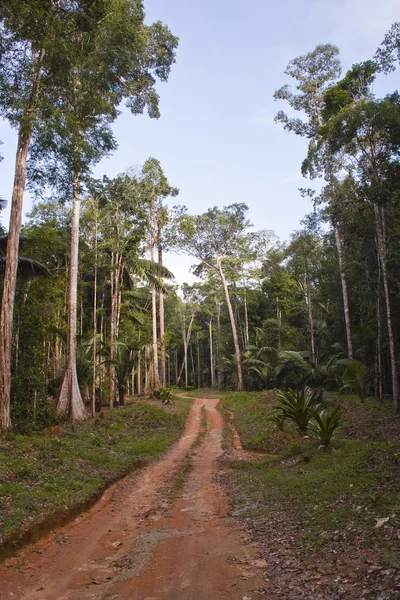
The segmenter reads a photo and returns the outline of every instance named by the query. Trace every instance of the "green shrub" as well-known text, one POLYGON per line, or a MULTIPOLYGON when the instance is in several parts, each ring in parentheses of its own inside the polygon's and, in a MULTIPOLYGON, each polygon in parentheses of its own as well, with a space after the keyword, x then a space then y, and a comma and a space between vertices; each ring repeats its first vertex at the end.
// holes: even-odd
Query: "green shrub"
POLYGON ((269 422, 270 421, 276 424, 276 425, 280 431, 284 431, 284 423, 286 419, 286 415, 283 412, 275 414, 269 418, 269 422))
POLYGON ((364 402, 370 388, 370 377, 366 365, 358 361, 352 361, 347 367, 343 374, 344 389, 345 388, 352 390, 357 394, 362 403, 364 402))
POLYGON ((309 423, 309 430, 319 438, 325 447, 329 446, 334 432, 339 426, 343 412, 338 406, 330 413, 324 410, 311 410, 312 418, 309 423))
POLYGON ((279 404, 277 408, 281 411, 282 416, 286 419, 295 422, 300 432, 305 433, 309 422, 312 416, 312 409, 315 409, 320 406, 321 402, 322 390, 319 388, 311 392, 306 386, 298 390, 294 390, 290 389, 285 392, 278 392, 278 396, 279 404))
POLYGON ((160 399, 162 404, 167 404, 174 403, 171 389, 168 387, 163 387, 153 390, 153 397, 159 399, 160 399))

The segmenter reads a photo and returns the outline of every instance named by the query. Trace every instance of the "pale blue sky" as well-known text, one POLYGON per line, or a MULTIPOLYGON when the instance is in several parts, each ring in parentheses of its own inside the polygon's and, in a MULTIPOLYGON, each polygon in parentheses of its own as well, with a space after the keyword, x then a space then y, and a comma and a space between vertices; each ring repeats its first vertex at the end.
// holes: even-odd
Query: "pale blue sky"
MULTIPOLYGON (((339 46, 344 67, 371 57, 391 24, 400 18, 399 0, 282 0, 278 3, 267 0, 205 0, 198 2, 187 0, 144 0, 148 21, 161 20, 180 38, 177 61, 172 70, 169 83, 159 85, 161 118, 156 121, 144 116, 134 117, 126 110, 113 127, 120 147, 113 155, 96 167, 95 174, 112 176, 132 166, 141 165, 150 155, 158 158, 171 183, 181 189, 175 203, 186 204, 192 213, 202 212, 211 206, 243 201, 249 205, 251 218, 257 229, 271 229, 286 240, 304 215, 311 210, 310 203, 299 196, 298 187, 306 185, 299 175, 306 144, 273 123, 276 112, 285 105, 273 101, 273 92, 289 80, 282 74, 289 60, 314 48, 317 44, 330 42, 339 46)), ((4 143, 1 149, 6 158, 0 165, 0 195, 9 198, 12 185, 15 135, 3 122, 0 126, 0 138, 4 143)), ((170 257, 169 264, 180 280, 188 280, 187 271, 192 259, 170 257)), ((382 78, 375 87, 378 95, 395 89, 400 79, 398 71, 388 79, 382 78)), ((27 198, 24 206, 29 210, 31 201, 27 198)))

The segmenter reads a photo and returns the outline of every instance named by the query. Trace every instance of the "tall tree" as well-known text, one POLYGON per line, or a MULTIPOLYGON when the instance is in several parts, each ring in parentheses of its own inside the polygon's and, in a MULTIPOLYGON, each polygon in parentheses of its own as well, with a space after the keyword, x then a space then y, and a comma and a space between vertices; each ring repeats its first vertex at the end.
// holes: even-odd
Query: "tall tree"
POLYGON ((62 48, 68 45, 72 32, 82 31, 80 20, 86 2, 76 2, 72 8, 67 2, 54 3, 43 0, 34 3, 13 1, 0 4, 0 113, 14 127, 18 129, 18 135, 13 192, 11 202, 11 212, 0 323, 0 427, 10 427, 11 344, 12 328, 18 259, 19 236, 21 231, 23 199, 26 182, 26 174, 28 154, 31 142, 39 117, 44 118, 49 105, 49 94, 56 80, 60 91, 64 90, 67 83, 67 66, 62 48))
MULTIPOLYGON (((387 243, 386 206, 396 196, 400 167, 400 101, 397 93, 382 100, 375 100, 364 91, 358 96, 352 92, 342 101, 341 96, 342 87, 338 86, 327 99, 327 111, 330 118, 322 130, 323 136, 334 153, 339 153, 344 149, 349 161, 349 166, 357 179, 360 194, 372 204, 375 218, 377 252, 381 271, 386 307, 386 315, 392 371, 392 390, 395 407, 399 406, 399 388, 390 292, 390 286, 387 265, 387 243)), ((346 80, 351 81, 351 71, 346 80)))
MULTIPOLYGON (((275 92, 274 99, 287 101, 292 108, 305 114, 306 119, 289 117, 284 111, 278 112, 275 120, 283 124, 285 129, 309 140, 307 157, 303 163, 302 169, 303 175, 313 178, 322 175, 330 183, 325 189, 324 199, 329 205, 332 201, 335 193, 335 175, 340 166, 340 161, 334 161, 326 146, 320 144, 319 128, 324 124, 324 111, 327 93, 340 76, 341 72, 338 48, 331 44, 319 45, 312 51, 291 61, 284 73, 295 79, 297 92, 293 92, 287 84, 275 92)), ((334 229, 339 267, 341 276, 344 313, 345 317, 348 352, 349 359, 353 360, 353 350, 347 280, 344 265, 342 243, 339 224, 334 218, 334 212, 330 211, 331 224, 334 229)))
MULTIPOLYGON (((147 230, 148 245, 151 261, 154 262, 156 258, 156 249, 158 253, 158 262, 162 268, 163 262, 163 251, 168 244, 163 231, 168 222, 168 212, 163 205, 163 200, 169 196, 174 196, 178 195, 178 190, 170 185, 162 169, 159 161, 154 158, 148 158, 143 166, 141 175, 143 200, 148 210, 148 225, 147 230)), ((153 347, 152 356, 155 387, 159 387, 160 383, 164 386, 166 382, 166 362, 164 308, 164 292, 161 286, 159 290, 159 314, 161 357, 159 370, 158 349, 157 316, 157 291, 155 283, 151 283, 152 301, 152 337, 153 347)))
POLYGON ((221 282, 224 292, 226 305, 228 310, 235 353, 236 369, 236 386, 238 391, 243 390, 242 359, 237 326, 224 265, 231 261, 239 261, 244 247, 250 245, 252 236, 248 231, 251 224, 246 217, 248 207, 243 203, 236 203, 219 210, 216 206, 203 214, 196 216, 183 215, 180 219, 180 246, 199 260, 209 269, 217 274, 221 282))
MULTIPOLYGON (((86 15, 89 23, 84 33, 77 35, 75 53, 70 53, 71 60, 69 93, 63 103, 53 111, 52 132, 47 126, 41 134, 48 141, 40 155, 42 165, 45 156, 48 162, 54 155, 63 166, 73 198, 69 311, 69 328, 67 369, 58 404, 58 411, 70 413, 72 419, 84 418, 85 412, 77 383, 75 362, 76 334, 76 287, 78 268, 78 239, 80 202, 83 185, 92 164, 116 146, 109 125, 118 115, 117 106, 125 99, 133 114, 141 113, 147 107, 149 116, 157 118, 159 114, 157 94, 155 90, 156 77, 166 81, 173 61, 177 39, 160 23, 145 27, 143 5, 139 0, 108 0, 92 4, 86 15)), ((54 174, 49 166, 46 173, 54 174)))

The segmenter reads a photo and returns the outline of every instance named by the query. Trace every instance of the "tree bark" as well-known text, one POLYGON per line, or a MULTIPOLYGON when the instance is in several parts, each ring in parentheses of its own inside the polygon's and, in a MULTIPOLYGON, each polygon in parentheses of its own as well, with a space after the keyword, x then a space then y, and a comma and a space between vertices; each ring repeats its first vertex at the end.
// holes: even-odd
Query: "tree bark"
MULTIPOLYGON (((158 365, 158 347, 157 324, 157 295, 156 288, 154 283, 151 284, 152 306, 152 349, 153 371, 153 383, 152 387, 157 388, 160 386, 159 370, 158 365)), ((155 263, 155 253, 154 242, 152 238, 150 246, 151 260, 155 263)))
POLYGON ((0 319, 0 428, 9 428, 11 424, 10 413, 11 367, 12 333, 14 305, 17 277, 19 242, 22 220, 23 200, 26 182, 26 168, 28 153, 33 131, 33 126, 36 115, 36 104, 39 93, 41 75, 44 56, 44 49, 40 49, 35 67, 30 98, 20 123, 16 156, 14 182, 11 205, 11 212, 7 248, 0 319))
POLYGON ((142 391, 142 386, 141 377, 142 379, 141 372, 141 351, 138 351, 137 356, 137 362, 138 366, 137 375, 137 392, 138 396, 140 396, 142 391))
POLYGON ((335 233, 335 237, 337 249, 339 268, 340 275, 341 279, 342 291, 344 310, 346 333, 347 340, 348 356, 349 360, 353 360, 353 350, 351 330, 351 326, 349 305, 348 296, 347 281, 343 263, 342 242, 340 237, 340 233, 337 224, 334 228, 335 233))
POLYGON ((247 298, 247 294, 245 278, 244 271, 243 273, 243 285, 244 303, 245 323, 244 334, 244 338, 245 346, 249 346, 249 328, 248 313, 247 298))
POLYGON ((241 355, 236 325, 228 288, 227 282, 223 271, 221 261, 223 260, 219 257, 217 257, 217 264, 223 286, 230 319, 233 339, 235 351, 237 374, 237 391, 243 391, 243 382, 241 362, 241 355))
POLYGON ((78 272, 79 234, 80 193, 79 174, 76 173, 74 177, 73 194, 73 207, 71 229, 71 249, 68 308, 67 359, 67 366, 57 406, 57 412, 69 415, 72 421, 82 420, 87 418, 87 413, 82 398, 78 383, 76 365, 76 340, 77 318, 77 294, 78 272))
POLYGON ((209 326, 209 334, 210 354, 210 363, 211 383, 211 388, 215 387, 215 376, 214 367, 213 346, 212 325, 212 319, 210 319, 209 326))
POLYGON ((308 311, 309 322, 310 328, 310 332, 311 350, 313 358, 315 358, 315 348, 314 327, 313 312, 312 307, 312 303, 311 284, 309 278, 308 273, 306 273, 306 300, 308 311))
POLYGON ((92 416, 95 417, 96 407, 96 382, 97 342, 96 338, 97 334, 97 263, 98 257, 97 253, 98 247, 98 224, 97 213, 96 211, 95 222, 94 247, 94 279, 93 302, 93 371, 92 375, 93 379, 92 386, 92 416))
MULTIPOLYGON (((160 289, 159 294, 159 320, 160 342, 160 383, 163 388, 166 384, 166 357, 165 334, 164 304, 164 295, 163 290, 160 289)), ((158 248, 158 261, 161 266, 163 265, 163 250, 160 239, 160 235, 159 233, 158 248)))
POLYGON ((386 307, 387 326, 388 330, 390 357, 391 361, 392 383, 393 404, 397 411, 399 407, 399 391, 395 347, 394 336, 391 313, 389 284, 386 261, 386 230, 384 208, 374 203, 374 210, 376 223, 377 239, 377 246, 382 275, 386 307))
POLYGON ((111 259, 110 287, 111 301, 110 330, 110 353, 109 376, 109 406, 111 410, 114 404, 115 394, 115 372, 114 359, 115 349, 114 344, 116 335, 115 334, 116 308, 115 303, 116 291, 115 293, 116 283, 115 275, 116 273, 116 256, 114 252, 112 252, 111 259))
POLYGON ((198 331, 196 336, 197 354, 197 386, 199 390, 201 386, 201 379, 200 360, 200 351, 199 340, 198 331))
POLYGON ((195 315, 195 310, 192 313, 187 332, 186 333, 186 329, 184 317, 182 313, 182 336, 184 347, 184 358, 181 369, 179 375, 177 379, 177 386, 179 383, 180 379, 182 375, 183 369, 185 370, 185 386, 188 387, 188 346, 190 341, 192 329, 193 324, 195 315))

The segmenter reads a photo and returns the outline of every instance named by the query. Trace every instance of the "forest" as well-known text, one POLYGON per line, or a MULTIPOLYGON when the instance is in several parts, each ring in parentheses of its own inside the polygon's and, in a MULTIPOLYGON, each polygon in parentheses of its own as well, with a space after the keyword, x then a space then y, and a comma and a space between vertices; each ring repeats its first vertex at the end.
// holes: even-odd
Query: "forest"
POLYGON ((286 243, 269 230, 254 231, 245 202, 211 209, 195 217, 177 203, 178 188, 170 184, 157 158, 113 178, 93 179, 91 168, 115 144, 110 127, 124 98, 134 114, 147 109, 150 117, 158 118, 158 99, 154 87, 156 78, 167 79, 178 40, 158 23, 146 30, 148 48, 133 36, 138 46, 126 57, 108 52, 120 41, 119 21, 104 30, 97 17, 82 7, 70 12, 71 32, 64 28, 45 51, 33 45, 40 28, 57 28, 66 10, 43 15, 33 26, 29 14, 15 16, 12 3, 4 9, 2 52, 2 115, 18 128, 19 138, 10 230, 2 232, 1 426, 48 425, 58 412, 79 420, 105 405, 124 404, 126 395, 145 394, 173 386, 245 390, 288 389, 306 381, 310 385, 339 390, 342 386, 399 406, 398 349, 400 332, 397 275, 400 100, 397 91, 377 99, 373 92, 374 80, 397 67, 400 30, 394 23, 374 57, 342 73, 338 48, 330 44, 318 46, 307 54, 293 59, 285 70, 289 83, 274 93, 281 106, 275 120, 289 132, 308 139, 308 152, 301 166, 307 186, 299 191, 311 198, 313 209, 286 243), (162 261, 166 252, 191 254, 199 282, 178 289, 162 261), (39 198, 21 229, 22 199, 26 184, 39 198), (59 60, 59 43, 72 44, 68 65, 59 60), (103 60, 100 79, 89 80, 95 64, 103 60), (138 51, 144 53, 143 71, 134 71, 138 51), (19 51, 24 42, 33 44, 32 58, 19 51), (83 14, 85 18, 77 41, 74 27, 83 14), (116 81, 109 76, 114 69, 122 70, 116 81), (299 117, 286 114, 285 107, 299 112, 299 117))
MULTIPOLYGON (((8 435, 28 436, 72 423, 93 422, 111 411, 124 416, 125 407, 146 398, 171 407, 179 391, 194 395, 203 388, 216 392, 274 393, 274 413, 267 416, 279 433, 287 423, 294 423, 300 435, 315 435, 325 450, 346 416, 339 406, 323 405, 326 393, 351 394, 368 411, 368 400, 375 398, 374 410, 397 422, 399 406, 400 305, 400 97, 397 90, 377 98, 373 84, 400 67, 400 22, 391 25, 374 55, 344 71, 337 46, 326 42, 289 61, 284 72, 288 83, 275 91, 277 127, 286 129, 288 146, 296 135, 307 141, 307 151, 300 166, 304 182, 298 194, 309 199, 310 210, 288 240, 281 240, 271 229, 255 229, 247 202, 224 202, 196 215, 179 202, 179 181, 172 181, 155 155, 114 177, 93 175, 93 168, 118 146, 112 127, 125 105, 134 116, 147 112, 150 119, 160 118, 158 83, 168 81, 180 40, 161 22, 146 24, 142 0, 6 1, 0 6, 0 114, 18 133, 14 186, 10 198, 0 186, 0 213, 10 206, 10 228, 0 225, 0 427, 5 443, 8 435), (178 285, 164 261, 169 256, 192 256, 196 283, 178 285), (29 192, 35 199, 33 207, 24 217, 24 196, 29 192)), ((234 395, 226 406, 235 412, 234 395)), ((2 144, 2 155, 14 151, 2 144)), ((118 415, 118 428, 127 426, 118 415)))

